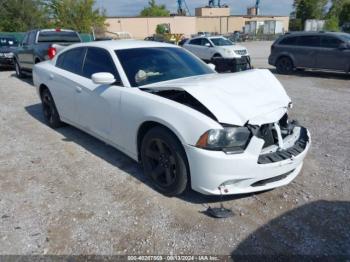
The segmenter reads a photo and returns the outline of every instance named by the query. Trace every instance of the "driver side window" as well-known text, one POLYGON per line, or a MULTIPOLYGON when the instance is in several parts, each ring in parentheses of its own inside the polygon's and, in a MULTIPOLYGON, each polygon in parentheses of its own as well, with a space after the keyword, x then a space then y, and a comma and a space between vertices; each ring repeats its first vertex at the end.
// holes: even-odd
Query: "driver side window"
POLYGON ((111 56, 108 51, 101 48, 91 47, 89 47, 84 62, 82 75, 87 78, 91 78, 91 76, 95 73, 106 72, 110 73, 115 77, 117 86, 118 85, 122 85, 121 80, 116 68, 113 60, 111 56))
POLYGON ((204 38, 202 38, 201 45, 203 46, 207 46, 209 44, 211 46, 212 46, 209 41, 208 39, 204 38))

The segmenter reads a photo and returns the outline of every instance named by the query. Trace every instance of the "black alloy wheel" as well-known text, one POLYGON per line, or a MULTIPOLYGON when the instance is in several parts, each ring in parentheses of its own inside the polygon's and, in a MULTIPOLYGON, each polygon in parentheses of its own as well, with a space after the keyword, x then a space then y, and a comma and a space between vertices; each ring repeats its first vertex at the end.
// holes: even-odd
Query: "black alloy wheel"
POLYGON ((277 72, 280 74, 291 74, 293 72, 294 68, 293 61, 288 57, 282 57, 278 59, 276 65, 277 72))
POLYGON ((42 106, 44 117, 50 127, 55 128, 56 128, 60 127, 64 125, 61 121, 55 104, 52 96, 49 90, 45 89, 42 93, 41 98, 42 102, 42 106))
POLYGON ((166 195, 171 196, 178 195, 184 192, 188 183, 188 176, 187 159, 185 153, 181 144, 173 134, 166 129, 161 127, 155 127, 146 134, 142 142, 141 153, 141 159, 145 174, 150 178, 157 190, 166 195))

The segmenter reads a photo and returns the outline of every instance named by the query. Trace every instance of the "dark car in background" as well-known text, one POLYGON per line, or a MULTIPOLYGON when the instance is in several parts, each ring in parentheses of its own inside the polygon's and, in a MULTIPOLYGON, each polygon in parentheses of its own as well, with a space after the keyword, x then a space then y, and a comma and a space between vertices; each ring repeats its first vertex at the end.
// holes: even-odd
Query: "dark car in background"
POLYGON ((269 58, 269 64, 275 66, 278 73, 283 74, 290 74, 296 69, 313 69, 337 71, 350 72, 350 34, 345 33, 325 32, 302 32, 300 33, 292 33, 284 35, 275 41, 271 48, 271 54, 269 58))
POLYGON ((21 44, 16 50, 14 54, 14 61, 15 65, 16 73, 18 77, 24 77, 23 73, 32 71, 34 64, 47 60, 51 59, 60 51, 71 44, 83 42, 77 32, 71 30, 57 29, 47 29, 37 30, 39 29, 27 32, 21 44))
POLYGON ((0 36, 0 67, 11 67, 15 64, 13 62, 14 52, 18 45, 18 43, 17 39, 13 36, 0 36))

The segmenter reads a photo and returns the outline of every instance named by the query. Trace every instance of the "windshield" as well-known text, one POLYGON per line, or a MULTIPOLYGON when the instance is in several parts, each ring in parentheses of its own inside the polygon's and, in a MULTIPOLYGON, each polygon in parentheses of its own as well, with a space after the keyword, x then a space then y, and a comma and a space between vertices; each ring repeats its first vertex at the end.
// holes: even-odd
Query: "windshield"
POLYGON ((17 40, 15 38, 9 37, 0 37, 0 46, 4 47, 5 46, 17 46, 18 44, 17 40))
POLYGON ((61 43, 68 42, 70 43, 81 42, 81 41, 77 33, 76 32, 62 31, 41 31, 39 34, 38 38, 38 42, 54 42, 61 43))
POLYGON ((341 34, 341 36, 340 37, 347 42, 350 42, 350 34, 341 34))
POLYGON ((206 64, 188 52, 180 48, 164 47, 160 47, 158 48, 141 48, 118 50, 115 51, 126 74, 131 85, 131 86, 136 87, 164 81, 194 76, 215 73, 206 64))
POLYGON ((235 44, 229 40, 225 38, 210 38, 210 39, 216 47, 217 46, 231 46, 235 44))

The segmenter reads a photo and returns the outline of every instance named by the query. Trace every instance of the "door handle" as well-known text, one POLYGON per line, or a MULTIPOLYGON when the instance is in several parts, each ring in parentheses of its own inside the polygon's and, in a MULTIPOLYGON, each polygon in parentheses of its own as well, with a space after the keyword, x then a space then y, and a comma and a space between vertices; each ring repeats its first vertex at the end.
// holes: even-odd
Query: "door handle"
POLYGON ((82 88, 78 86, 76 86, 76 92, 81 93, 82 92, 82 88))

